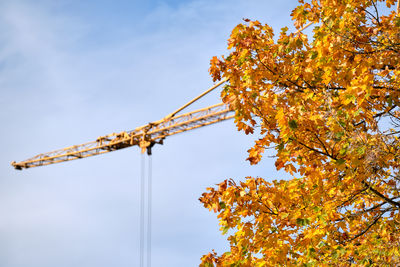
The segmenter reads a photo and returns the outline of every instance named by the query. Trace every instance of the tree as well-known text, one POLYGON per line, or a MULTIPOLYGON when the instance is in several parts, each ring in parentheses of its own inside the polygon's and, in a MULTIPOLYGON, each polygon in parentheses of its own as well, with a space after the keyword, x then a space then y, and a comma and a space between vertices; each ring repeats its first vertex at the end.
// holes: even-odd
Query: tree
POLYGON ((298 33, 288 33, 288 28, 283 28, 275 41, 272 28, 257 21, 246 20, 234 28, 228 42, 229 55, 220 59, 214 57, 211 61, 210 72, 214 80, 229 79, 228 85, 222 90, 222 100, 235 110, 235 122, 238 129, 248 134, 259 129, 260 137, 248 151, 250 164, 258 164, 266 148, 274 153, 276 169, 289 172, 293 179, 269 182, 261 178, 248 177, 241 183, 226 179, 215 188, 208 188, 200 199, 206 208, 217 212, 223 234, 227 234, 231 250, 220 255, 213 252, 202 257, 202 266, 235 266, 348 265, 379 265, 398 266, 400 262, 400 88, 400 16, 393 0, 313 0, 309 3, 300 2, 291 15, 298 33), (301 32, 302 27, 313 22, 312 38, 301 32))

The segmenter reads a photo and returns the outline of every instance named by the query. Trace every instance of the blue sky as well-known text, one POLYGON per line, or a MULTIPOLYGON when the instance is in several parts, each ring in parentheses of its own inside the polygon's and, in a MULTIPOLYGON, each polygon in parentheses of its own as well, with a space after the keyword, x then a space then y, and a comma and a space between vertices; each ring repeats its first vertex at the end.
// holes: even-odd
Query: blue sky
MULTIPOLYGON (((289 16, 297 1, 226 0, 216 1, 199 0, 187 1, 146 1, 2 0, 0 4, 0 119, 2 125, 0 163, 0 266, 8 267, 119 266, 139 266, 139 253, 140 153, 137 147, 80 160, 21 171, 14 171, 9 163, 13 160, 20 161, 40 153, 93 140, 99 136, 131 129, 163 117, 202 92, 213 84, 208 72, 209 60, 212 56, 226 54, 226 45, 230 30, 244 18, 257 19, 271 25, 277 30, 292 23, 289 16)), ((153 266, 197 266, 201 256, 214 249, 220 253, 227 249, 228 243, 219 231, 216 216, 202 207, 198 200, 206 188, 229 178, 240 180, 247 176, 260 176, 267 179, 284 177, 283 173, 276 173, 273 162, 267 158, 259 166, 250 166, 245 159, 254 137, 237 132, 232 120, 167 138, 164 145, 153 148, 153 266)), ((218 91, 195 105, 199 107, 219 103, 218 91)))

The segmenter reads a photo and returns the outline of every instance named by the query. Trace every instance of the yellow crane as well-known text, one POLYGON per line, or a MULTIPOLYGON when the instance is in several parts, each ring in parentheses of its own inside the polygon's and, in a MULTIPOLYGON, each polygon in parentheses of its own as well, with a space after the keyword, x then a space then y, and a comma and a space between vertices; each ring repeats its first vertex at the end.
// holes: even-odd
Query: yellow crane
MULTIPOLYGON (((189 102, 160 120, 149 123, 130 131, 125 131, 118 133, 114 133, 99 137, 94 141, 78 145, 72 146, 49 152, 40 154, 26 160, 19 162, 12 161, 11 165, 16 169, 19 170, 79 159, 106 153, 133 146, 139 146, 142 152, 151 155, 151 148, 156 144, 162 144, 164 139, 169 136, 226 120, 234 117, 233 111, 226 105, 221 103, 182 114, 178 114, 184 109, 195 102, 202 97, 221 85, 228 80, 222 80, 189 102)), ((140 224, 140 266, 144 267, 144 246, 145 202, 144 198, 145 194, 144 161, 142 161, 140 224)), ((151 178, 151 160, 149 156, 148 190, 147 194, 148 198, 147 203, 147 266, 151 266, 151 178)))
POLYGON ((138 146, 142 149, 142 153, 146 152, 150 155, 153 144, 162 144, 164 139, 169 136, 215 123, 229 119, 234 117, 233 113, 226 104, 221 103, 186 113, 178 115, 178 113, 225 82, 227 80, 222 80, 177 110, 160 120, 149 123, 130 131, 125 131, 118 133, 114 133, 99 137, 94 141, 82 144, 76 145, 37 155, 33 157, 20 162, 13 161, 11 164, 15 169, 19 170, 79 159, 106 153, 133 146, 138 146))

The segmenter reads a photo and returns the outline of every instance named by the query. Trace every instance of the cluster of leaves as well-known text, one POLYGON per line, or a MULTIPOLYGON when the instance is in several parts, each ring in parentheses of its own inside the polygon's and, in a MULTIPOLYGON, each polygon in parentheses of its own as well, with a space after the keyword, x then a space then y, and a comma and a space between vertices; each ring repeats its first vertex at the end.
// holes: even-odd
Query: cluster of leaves
POLYGON ((252 133, 259 128, 261 137, 249 151, 249 161, 254 165, 260 161, 265 149, 275 148, 275 166, 293 175, 292 180, 268 182, 261 178, 249 177, 238 185, 232 180, 222 182, 217 188, 208 188, 200 199, 206 208, 217 212, 223 234, 227 234, 231 250, 220 255, 213 252, 202 257, 202 266, 225 266, 330 265, 400 265, 400 45, 400 16, 396 13, 394 0, 312 0, 310 4, 301 1, 291 15, 298 30, 313 22, 312 41, 303 32, 289 33, 287 28, 282 29, 279 37, 275 41, 272 28, 257 21, 247 21, 234 27, 228 44, 229 56, 221 59, 213 57, 210 72, 215 80, 230 79, 222 94, 223 101, 236 111, 235 122, 239 130, 252 133))

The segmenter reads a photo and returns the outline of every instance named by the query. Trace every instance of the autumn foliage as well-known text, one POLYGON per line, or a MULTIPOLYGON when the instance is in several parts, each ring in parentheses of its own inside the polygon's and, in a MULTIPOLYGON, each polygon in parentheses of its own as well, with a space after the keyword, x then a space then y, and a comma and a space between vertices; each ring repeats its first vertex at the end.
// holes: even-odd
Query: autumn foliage
POLYGON ((215 80, 230 79, 222 94, 223 101, 236 111, 235 122, 239 130, 251 133, 258 131, 260 137, 249 151, 248 161, 256 165, 267 152, 275 156, 275 167, 291 174, 293 179, 281 181, 249 177, 243 182, 227 180, 219 184, 217 188, 208 188, 200 199, 204 206, 218 213, 222 233, 227 235, 231 250, 221 254, 213 252, 202 257, 202 266, 346 266, 350 265, 381 266, 400 266, 400 260, 400 19, 394 0, 381 1, 353 0, 314 0, 309 3, 300 2, 291 15, 298 33, 289 33, 288 28, 283 28, 278 37, 274 37, 272 28, 257 21, 247 20, 234 28, 228 42, 229 56, 212 59, 210 71, 215 80), (313 23, 309 35, 300 30, 309 22, 313 23))

